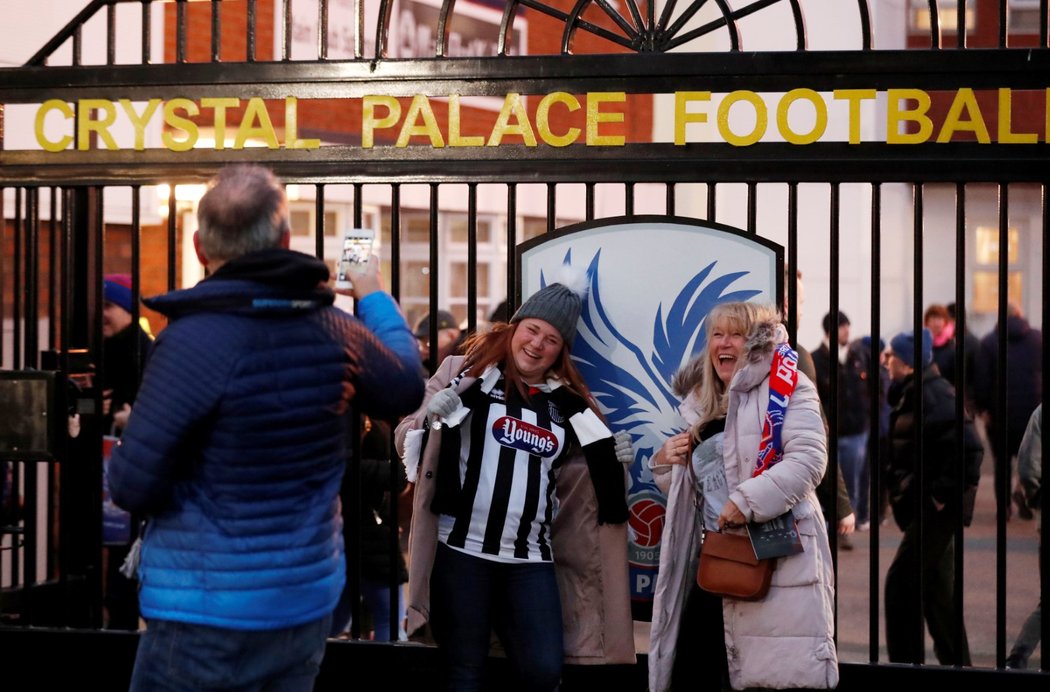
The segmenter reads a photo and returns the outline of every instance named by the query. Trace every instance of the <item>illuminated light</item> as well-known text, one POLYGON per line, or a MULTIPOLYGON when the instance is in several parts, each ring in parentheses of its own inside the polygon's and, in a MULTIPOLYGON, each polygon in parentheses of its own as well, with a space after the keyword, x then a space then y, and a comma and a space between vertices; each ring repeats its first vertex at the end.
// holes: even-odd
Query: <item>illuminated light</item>
MULTIPOLYGON (((180 184, 175 186, 175 196, 176 202, 189 203, 196 204, 207 190, 207 184, 180 184)), ((156 186, 157 194, 158 198, 164 201, 169 200, 171 188, 169 184, 162 183, 156 186)))

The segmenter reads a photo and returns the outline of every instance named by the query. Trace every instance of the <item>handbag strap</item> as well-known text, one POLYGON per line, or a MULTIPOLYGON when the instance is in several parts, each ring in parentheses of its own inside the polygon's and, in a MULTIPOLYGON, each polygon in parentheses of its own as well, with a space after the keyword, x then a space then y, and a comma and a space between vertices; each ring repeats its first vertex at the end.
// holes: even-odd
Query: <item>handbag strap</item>
POLYGON ((701 543, 708 530, 703 519, 705 502, 704 494, 698 486, 698 481, 691 461, 696 447, 696 439, 691 433, 688 442, 688 448, 685 466, 690 477, 691 477, 693 486, 698 488, 694 494, 693 501, 695 511, 700 518, 700 525, 701 543))

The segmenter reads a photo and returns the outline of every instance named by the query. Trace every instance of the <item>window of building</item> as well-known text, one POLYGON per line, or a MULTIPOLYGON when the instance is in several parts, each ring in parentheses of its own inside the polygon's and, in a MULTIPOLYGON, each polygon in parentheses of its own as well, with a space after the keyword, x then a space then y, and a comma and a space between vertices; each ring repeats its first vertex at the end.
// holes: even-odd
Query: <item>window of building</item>
MULTIPOLYGON (((524 217, 519 224, 518 229, 518 243, 523 242, 547 233, 547 219, 542 217, 524 217)), ((554 229, 559 229, 582 221, 582 219, 555 218, 554 229)))
MULTIPOLYGON (((449 265, 449 272, 447 283, 449 287, 449 309, 461 323, 467 319, 468 299, 468 263, 461 261, 452 261, 449 265)), ((476 266, 477 302, 478 319, 486 319, 491 310, 495 306, 491 298, 491 280, 494 272, 490 263, 479 260, 476 266)))
MULTIPOLYGON (((998 311, 999 288, 999 229, 995 226, 979 226, 976 231, 975 246, 975 269, 973 273, 973 311, 980 313, 994 313, 998 311)), ((1008 275, 1007 280, 1008 300, 1022 305, 1023 298, 1023 278, 1020 269, 1020 234, 1017 228, 1009 228, 1007 232, 1007 263, 1008 275)))
POLYGON ((547 229, 547 222, 545 218, 533 217, 525 217, 519 226, 518 241, 520 243, 537 237, 545 233, 547 229))
POLYGON ((405 242, 429 243, 430 235, 430 225, 429 214, 423 213, 406 213, 402 212, 401 219, 402 240, 405 242))
POLYGON ((430 268, 428 262, 409 260, 402 263, 401 280, 401 296, 400 301, 402 308, 405 312, 407 320, 410 325, 415 325, 419 318, 429 310, 429 280, 430 268))
POLYGON ((1040 0, 1011 0, 1008 9, 1008 25, 1013 32, 1039 34, 1040 0))
MULTIPOLYGON (((929 32, 931 28, 931 23, 930 3, 926 0, 909 0, 909 10, 908 14, 909 30, 917 32, 929 32)), ((957 31, 958 12, 956 3, 938 3, 940 6, 938 10, 939 25, 942 31, 953 32, 957 31)), ((966 0, 965 19, 968 34, 973 32, 975 28, 975 0, 966 0)))
MULTIPOLYGON (((464 214, 447 214, 446 216, 449 232, 449 240, 453 243, 468 244, 468 217, 464 214)), ((477 222, 477 244, 490 244, 493 239, 493 219, 478 217, 477 222)))
MULTIPOLYGON (((314 205, 310 205, 292 205, 289 211, 289 215, 291 226, 291 235, 296 236, 314 236, 316 215, 314 205)), ((341 231, 340 220, 340 211, 335 209, 326 209, 324 213, 324 236, 329 237, 337 237, 341 231)))

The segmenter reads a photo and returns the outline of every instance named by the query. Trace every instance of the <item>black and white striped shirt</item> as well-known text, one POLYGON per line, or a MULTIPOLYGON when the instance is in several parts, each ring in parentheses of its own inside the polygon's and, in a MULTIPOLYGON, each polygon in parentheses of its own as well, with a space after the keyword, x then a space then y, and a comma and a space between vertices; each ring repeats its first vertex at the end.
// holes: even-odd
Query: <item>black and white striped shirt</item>
POLYGON ((555 471, 565 452, 568 435, 564 416, 546 392, 532 389, 527 403, 513 387, 507 393, 502 376, 493 371, 481 384, 482 395, 461 424, 459 469, 462 493, 459 516, 440 515, 439 539, 451 547, 483 558, 504 562, 531 561, 551 561, 550 526, 556 512, 555 471))

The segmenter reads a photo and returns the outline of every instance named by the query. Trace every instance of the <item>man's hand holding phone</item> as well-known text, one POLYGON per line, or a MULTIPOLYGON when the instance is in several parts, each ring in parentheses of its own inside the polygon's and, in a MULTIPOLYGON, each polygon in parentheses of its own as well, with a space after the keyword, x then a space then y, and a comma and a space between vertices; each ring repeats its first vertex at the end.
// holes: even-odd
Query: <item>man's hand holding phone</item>
POLYGON ((377 290, 382 290, 379 280, 378 268, 379 262, 377 257, 371 253, 375 234, 374 229, 350 228, 343 233, 343 243, 335 283, 336 292, 359 299, 377 290))
POLYGON ((338 294, 352 296, 356 301, 374 292, 383 290, 382 281, 379 271, 379 258, 371 254, 369 261, 355 265, 348 274, 352 280, 348 288, 337 281, 334 291, 338 294))
POLYGON ((375 234, 374 229, 362 228, 349 228, 344 231, 342 247, 338 265, 335 286, 341 289, 348 289, 352 287, 354 277, 364 272, 367 265, 371 264, 372 250, 375 234))

